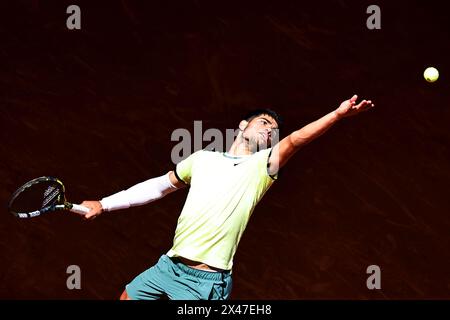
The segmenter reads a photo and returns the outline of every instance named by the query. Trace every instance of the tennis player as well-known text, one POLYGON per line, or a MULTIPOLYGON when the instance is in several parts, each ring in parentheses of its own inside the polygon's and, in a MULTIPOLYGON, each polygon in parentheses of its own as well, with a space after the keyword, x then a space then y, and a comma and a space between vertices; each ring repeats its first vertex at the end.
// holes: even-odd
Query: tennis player
POLYGON ((124 300, 133 299, 158 299, 163 296, 176 300, 224 300, 230 297, 232 286, 232 276, 233 258, 242 235, 256 205, 277 178, 278 170, 302 147, 321 135, 340 119, 357 114, 374 106, 370 100, 364 100, 356 105, 357 95, 341 103, 338 108, 319 119, 290 134, 273 146, 271 144, 281 124, 280 118, 273 110, 261 109, 251 113, 239 123, 239 132, 230 149, 226 152, 219 152, 202 150, 195 152, 176 165, 175 169, 164 175, 147 180, 128 189, 104 198, 100 201, 85 201, 81 204, 91 209, 84 217, 91 220, 104 212, 128 208, 149 203, 185 187, 190 186, 187 198, 178 220, 172 248, 166 253, 162 255, 156 264, 140 274, 126 286, 120 298, 124 300))

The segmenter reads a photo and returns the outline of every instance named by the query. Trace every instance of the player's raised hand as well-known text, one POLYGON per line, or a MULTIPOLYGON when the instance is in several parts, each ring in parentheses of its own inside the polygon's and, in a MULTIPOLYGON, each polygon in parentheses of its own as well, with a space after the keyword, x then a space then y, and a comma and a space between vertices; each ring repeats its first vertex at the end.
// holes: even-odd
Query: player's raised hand
POLYGON ((103 209, 101 203, 98 201, 84 201, 83 200, 82 205, 90 209, 90 211, 84 215, 82 216, 87 220, 92 220, 103 212, 103 209))
POLYGON ((336 116, 337 114, 338 118, 342 118, 355 115, 359 113, 370 109, 374 107, 374 105, 371 100, 362 100, 359 104, 355 104, 358 97, 359 96, 355 95, 353 97, 341 103, 341 105, 335 110, 336 116))

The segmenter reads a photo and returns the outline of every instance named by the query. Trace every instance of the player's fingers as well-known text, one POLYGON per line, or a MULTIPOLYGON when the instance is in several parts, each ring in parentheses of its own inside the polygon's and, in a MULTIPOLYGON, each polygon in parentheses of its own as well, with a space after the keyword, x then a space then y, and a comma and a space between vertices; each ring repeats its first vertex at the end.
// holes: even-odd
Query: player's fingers
POLYGON ((374 105, 371 100, 368 100, 366 105, 364 107, 365 110, 370 109, 374 107, 374 105))
POLYGON ((372 104, 371 102, 369 103, 368 101, 362 108, 362 110, 366 110, 370 109, 370 108, 372 104))
POLYGON ((87 213, 84 215, 85 220, 86 219, 91 219, 95 217, 98 213, 98 210, 92 209, 91 207, 91 210, 87 213))
POLYGON ((84 215, 85 220, 86 219, 90 219, 93 215, 92 210, 90 211, 84 215))
POLYGON ((370 108, 371 102, 369 99, 368 101, 364 101, 366 102, 359 108, 362 110, 364 110, 368 108, 369 106, 370 108))
POLYGON ((87 207, 88 207, 88 201, 83 201, 80 205, 87 207))
POLYGON ((85 216, 84 219, 90 221, 90 220, 94 220, 97 216, 98 215, 92 215, 88 217, 85 216))
POLYGON ((349 99, 351 100, 349 100, 351 104, 355 104, 358 97, 355 93, 352 98, 349 99))
POLYGON ((370 100, 366 102, 366 104, 361 107, 360 111, 366 111, 371 109, 375 106, 372 102, 371 100, 370 100))
POLYGON ((356 107, 355 105, 355 109, 359 110, 360 109, 364 107, 367 103, 367 102, 368 101, 365 100, 361 101, 356 107))
POLYGON ((98 215, 93 215, 88 218, 85 219, 89 220, 92 220, 96 218, 97 216, 98 215))
POLYGON ((84 201, 80 204, 82 205, 89 209, 89 210, 85 215, 83 212, 82 216, 87 220, 91 220, 97 217, 102 211, 101 204, 97 201, 84 201))

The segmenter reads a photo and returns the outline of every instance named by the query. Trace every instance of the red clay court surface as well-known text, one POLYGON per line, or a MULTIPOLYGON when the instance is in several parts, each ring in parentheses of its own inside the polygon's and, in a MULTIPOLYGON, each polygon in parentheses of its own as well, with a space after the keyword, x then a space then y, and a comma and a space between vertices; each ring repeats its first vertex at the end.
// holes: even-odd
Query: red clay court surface
POLYGON ((374 100, 376 109, 341 122, 296 155, 283 170, 280 177, 255 210, 236 254, 232 299, 450 299, 450 172, 449 25, 445 8, 419 1, 377 2, 382 12, 382 29, 371 31, 366 28, 366 4, 340 1, 281 4, 258 2, 213 5, 206 1, 191 1, 176 5, 150 5, 134 1, 78 2, 82 11, 82 30, 69 32, 66 27, 68 1, 33 1, 2 3, 0 23, 0 153, 0 201, 3 207, 0 222, 0 299, 117 299, 127 283, 152 264, 170 248, 177 219, 187 193, 185 189, 147 206, 107 214, 89 223, 70 213, 57 213, 25 221, 10 216, 6 208, 11 193, 24 182, 44 174, 59 177, 66 185, 71 201, 97 199, 173 169, 170 154, 176 143, 169 139, 175 128, 193 129, 193 120, 203 120, 203 128, 236 128, 242 114, 256 107, 272 107, 285 117, 288 133, 328 113, 353 94, 374 100), (82 271, 82 290, 66 289, 66 267, 79 264, 82 271), (382 289, 370 291, 366 286, 368 265, 380 265, 382 289), (427 66, 436 66, 442 75, 435 84, 426 83, 421 74, 427 66))

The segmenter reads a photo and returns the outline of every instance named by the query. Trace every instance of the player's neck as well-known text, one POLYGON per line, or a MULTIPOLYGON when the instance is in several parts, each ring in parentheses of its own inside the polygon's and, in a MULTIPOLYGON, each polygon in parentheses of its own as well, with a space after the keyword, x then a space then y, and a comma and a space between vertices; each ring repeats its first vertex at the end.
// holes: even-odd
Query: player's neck
POLYGON ((238 136, 230 148, 227 153, 232 156, 241 156, 250 155, 254 153, 256 151, 253 151, 248 141, 240 136, 238 136))

